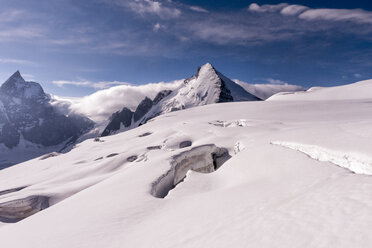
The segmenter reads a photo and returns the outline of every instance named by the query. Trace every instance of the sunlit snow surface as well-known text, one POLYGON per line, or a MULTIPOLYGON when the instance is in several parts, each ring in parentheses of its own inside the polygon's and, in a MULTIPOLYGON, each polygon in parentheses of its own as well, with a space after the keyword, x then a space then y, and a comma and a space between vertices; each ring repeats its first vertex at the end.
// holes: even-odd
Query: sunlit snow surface
POLYGON ((249 102, 214 104, 165 114, 136 129, 97 140, 86 140, 67 154, 55 154, 43 159, 38 158, 0 171, 0 191, 11 190, 0 195, 0 213, 2 203, 34 196, 48 197, 50 207, 14 224, 0 224, 0 237, 1 247, 23 248, 30 247, 192 247, 372 247, 372 181, 370 163, 372 159, 372 80, 348 86, 276 96, 264 102, 249 102), (207 143, 226 148, 231 156, 217 171, 207 174, 189 171, 185 179, 181 182, 162 200, 151 195, 152 185, 160 177, 170 170, 173 157, 207 143), (343 157, 361 162, 348 167, 339 162, 343 157), (182 141, 191 141, 191 146, 179 148, 182 141))

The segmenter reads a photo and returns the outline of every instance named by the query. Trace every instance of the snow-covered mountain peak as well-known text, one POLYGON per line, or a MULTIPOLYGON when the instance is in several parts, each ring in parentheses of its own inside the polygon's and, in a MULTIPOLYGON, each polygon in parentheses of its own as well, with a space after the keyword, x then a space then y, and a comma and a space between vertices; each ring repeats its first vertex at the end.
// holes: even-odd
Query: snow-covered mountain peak
POLYGON ((31 99, 46 99, 47 97, 42 88, 38 83, 27 81, 24 80, 19 71, 16 71, 0 88, 0 93, 2 93, 10 97, 31 99))
POLYGON ((134 113, 125 108, 120 112, 115 113, 112 117, 108 125, 102 134, 104 136, 117 132, 119 130, 127 130, 136 127, 145 123, 149 120, 159 115, 179 110, 216 103, 240 101, 256 101, 261 99, 247 92, 240 86, 216 70, 210 63, 207 63, 198 68, 196 75, 185 80, 183 84, 173 91, 167 91, 159 92, 158 96, 152 101, 148 98, 144 99, 137 108, 136 112, 134 113), (123 128, 120 128, 122 123, 123 128), (134 117, 132 121, 132 116, 134 117))
POLYGON ((211 63, 207 63, 199 67, 197 72, 196 74, 196 78, 198 78, 204 76, 204 77, 209 75, 210 76, 215 75, 217 76, 216 70, 215 69, 211 63))

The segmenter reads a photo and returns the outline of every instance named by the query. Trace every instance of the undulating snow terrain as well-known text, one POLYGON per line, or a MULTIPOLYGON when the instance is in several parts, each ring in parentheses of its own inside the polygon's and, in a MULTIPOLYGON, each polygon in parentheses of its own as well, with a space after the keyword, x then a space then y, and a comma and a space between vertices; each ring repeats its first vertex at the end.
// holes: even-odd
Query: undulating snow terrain
POLYGON ((90 247, 261 247, 372 247, 372 182, 371 178, 372 156, 372 80, 341 87, 311 89, 304 93, 284 94, 275 95, 266 101, 236 102, 206 105, 165 114, 152 119, 140 127, 118 134, 97 139, 87 139, 65 154, 53 153, 0 171, 0 238, 2 247, 22 248, 27 247, 90 247))

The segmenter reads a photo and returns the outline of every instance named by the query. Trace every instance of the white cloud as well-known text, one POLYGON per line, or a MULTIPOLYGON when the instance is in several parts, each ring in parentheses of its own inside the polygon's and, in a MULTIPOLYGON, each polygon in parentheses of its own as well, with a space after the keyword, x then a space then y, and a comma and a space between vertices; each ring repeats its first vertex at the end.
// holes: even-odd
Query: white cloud
POLYGON ((0 12, 0 23, 7 23, 17 21, 23 17, 25 16, 25 12, 21 10, 13 9, 5 9, 0 12))
POLYGON ((288 4, 286 3, 282 3, 275 5, 270 5, 268 4, 260 6, 256 3, 252 3, 249 7, 248 10, 254 12, 258 12, 262 13, 267 12, 275 12, 279 11, 288 6, 288 4))
POLYGON ((206 13, 210 12, 209 11, 201 7, 197 6, 190 6, 189 8, 194 11, 197 12, 206 13))
POLYGON ((300 5, 290 5, 288 6, 287 6, 282 9, 281 9, 280 13, 284 15, 292 16, 293 15, 297 15, 306 10, 309 9, 308 7, 300 5))
POLYGON ((270 83, 268 84, 283 85, 287 84, 287 83, 281 80, 270 78, 269 78, 265 80, 268 82, 270 83))
POLYGON ((156 32, 157 32, 161 29, 165 29, 165 26, 160 24, 161 23, 156 23, 153 28, 153 31, 156 32))
POLYGON ((34 81, 35 80, 35 76, 31 74, 28 74, 22 73, 22 77, 27 81, 34 81))
POLYGON ((118 86, 103 90, 101 90, 88 96, 78 99, 72 99, 56 98, 55 106, 60 106, 64 108, 68 105, 69 110, 76 113, 84 114, 99 124, 108 120, 112 113, 120 110, 124 107, 134 110, 138 105, 146 96, 153 99, 159 91, 168 89, 172 90, 178 87, 184 80, 178 80, 170 83, 154 83, 137 86, 126 85, 118 86))
POLYGON ((278 84, 251 84, 235 79, 233 81, 242 87, 247 91, 252 94, 264 100, 277 93, 282 92, 288 92, 303 91, 304 89, 303 87, 295 85, 285 84, 284 85, 278 84))
POLYGON ((3 64, 11 64, 28 65, 35 65, 38 64, 32 61, 20 59, 4 58, 0 58, 0 63, 3 64))
POLYGON ((349 21, 359 23, 372 24, 372 12, 359 9, 329 9, 325 8, 321 9, 312 9, 308 7, 301 5, 290 5, 286 3, 282 3, 274 5, 261 5, 261 6, 256 3, 252 3, 249 7, 248 10, 252 12, 264 13, 268 13, 279 12, 283 15, 290 15, 295 16, 297 15, 300 19, 309 20, 338 21, 349 21))
POLYGON ((300 14, 299 18, 307 20, 316 20, 337 21, 350 21, 358 23, 372 24, 372 12, 359 9, 310 9, 300 14))
POLYGON ((153 0, 108 0, 108 2, 127 8, 128 8, 134 12, 141 15, 150 14, 154 14, 164 19, 171 19, 180 16, 181 12, 181 10, 175 7, 165 6, 163 2, 161 2, 153 0))
POLYGON ((44 36, 45 34, 44 29, 36 27, 30 27, 24 26, 26 27, 17 27, 13 28, 3 29, 0 28, 0 38, 5 39, 16 39, 20 38, 27 39, 39 38, 44 36))
POLYGON ((70 85, 79 86, 90 87, 96 89, 106 89, 114 86, 123 85, 130 85, 130 83, 117 81, 103 81, 99 82, 83 81, 75 81, 59 80, 55 80, 57 81, 52 81, 52 83, 60 87, 62 87, 66 85, 70 85))

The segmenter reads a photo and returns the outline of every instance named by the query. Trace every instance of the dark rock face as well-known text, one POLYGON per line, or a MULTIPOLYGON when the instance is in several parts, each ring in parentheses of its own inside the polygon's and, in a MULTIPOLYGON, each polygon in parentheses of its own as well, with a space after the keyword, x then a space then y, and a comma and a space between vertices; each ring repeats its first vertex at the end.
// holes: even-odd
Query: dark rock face
POLYGON ((125 106, 121 112, 117 112, 112 115, 111 120, 110 122, 101 135, 102 136, 107 136, 111 134, 111 133, 120 129, 120 125, 123 124, 125 128, 126 127, 129 127, 131 124, 132 120, 133 112, 128 109, 125 106))
POLYGON ((125 127, 129 127, 136 122, 141 121, 136 125, 139 126, 145 123, 150 119, 151 119, 157 116, 155 115, 148 118, 142 119, 151 109, 155 105, 157 104, 166 97, 170 95, 173 92, 169 90, 165 90, 159 92, 156 96, 153 101, 147 97, 140 102, 136 109, 134 113, 125 106, 121 112, 117 112, 112 115, 109 123, 102 133, 101 135, 102 137, 110 135, 116 131, 120 130, 121 123, 125 127))
POLYGON ((80 116, 66 116, 58 113, 50 103, 50 98, 45 93, 40 85, 34 82, 26 82, 17 70, 0 88, 0 142, 9 148, 12 148, 18 145, 22 134, 24 139, 33 143, 45 146, 51 146, 60 144, 68 140, 75 140, 83 133, 93 127, 93 122, 87 118, 80 116))
POLYGON ((151 109, 153 105, 153 101, 147 97, 145 99, 141 101, 133 115, 134 122, 136 122, 138 121, 151 109))
POLYGON ((221 79, 221 84, 220 88, 221 90, 218 101, 217 102, 217 103, 228 102, 233 102, 234 100, 231 94, 231 91, 226 87, 226 83, 221 79))
POLYGON ((20 135, 15 127, 11 125, 11 124, 7 122, 3 127, 2 130, 0 137, 0 142, 5 144, 8 148, 12 148, 18 145, 20 140, 20 135))
POLYGON ((153 105, 156 105, 157 104, 163 99, 172 93, 172 91, 170 90, 162 90, 164 91, 160 91, 156 96, 153 101, 153 105))

